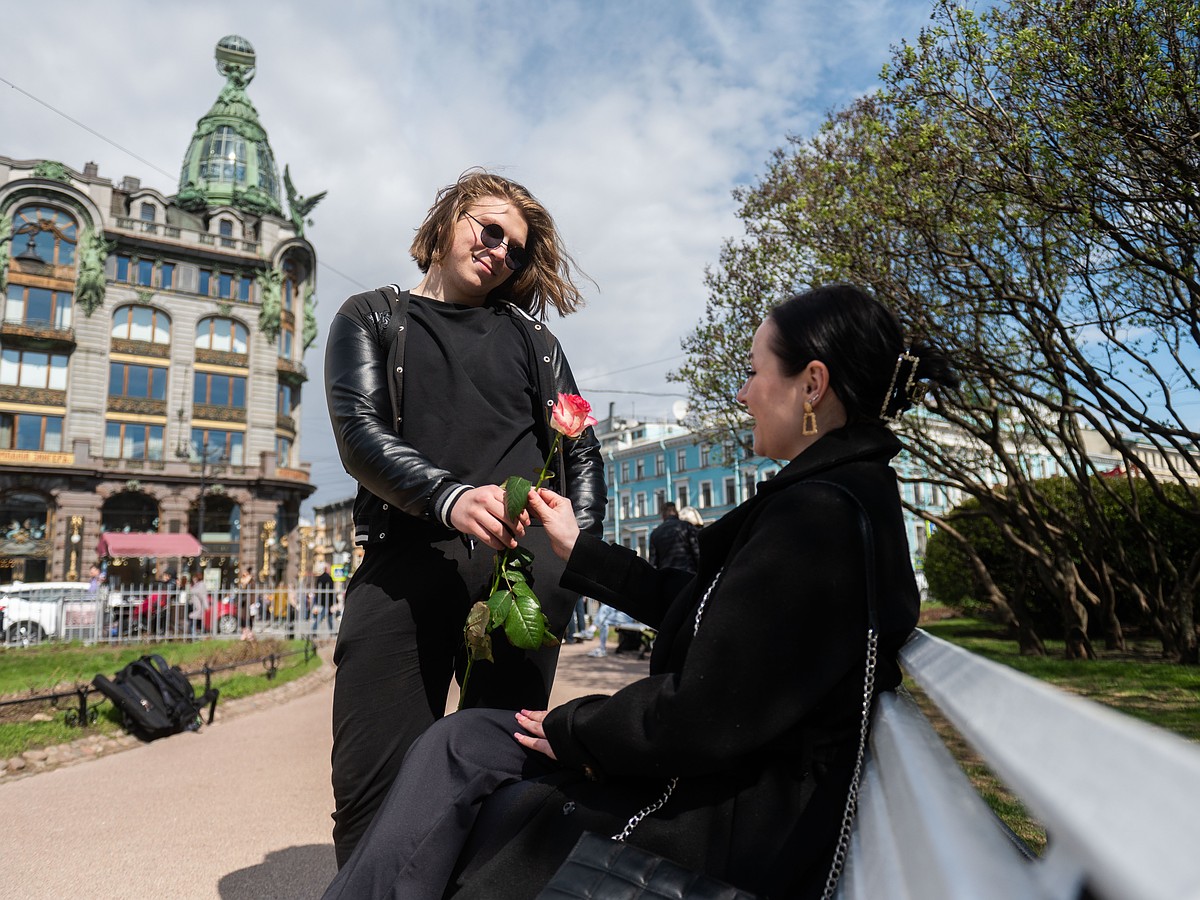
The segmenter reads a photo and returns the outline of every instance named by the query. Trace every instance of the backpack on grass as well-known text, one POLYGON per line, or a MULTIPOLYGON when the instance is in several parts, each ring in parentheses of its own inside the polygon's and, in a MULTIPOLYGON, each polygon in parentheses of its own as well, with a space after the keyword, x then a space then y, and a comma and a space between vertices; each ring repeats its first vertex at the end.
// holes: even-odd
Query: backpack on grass
POLYGON ((218 689, 212 688, 198 698, 187 677, 178 666, 171 666, 159 654, 144 656, 128 664, 111 679, 98 673, 93 680, 94 686, 110 700, 122 715, 125 728, 145 742, 187 730, 197 730, 200 725, 200 711, 209 704, 208 723, 212 722, 219 693, 218 689))

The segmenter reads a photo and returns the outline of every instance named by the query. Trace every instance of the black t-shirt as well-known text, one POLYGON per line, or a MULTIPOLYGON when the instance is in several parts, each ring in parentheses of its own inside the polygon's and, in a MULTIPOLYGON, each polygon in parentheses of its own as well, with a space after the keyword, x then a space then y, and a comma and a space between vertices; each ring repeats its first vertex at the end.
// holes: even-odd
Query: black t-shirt
POLYGON ((462 482, 476 486, 502 482, 512 474, 535 480, 548 448, 539 448, 535 416, 542 415, 533 385, 536 378, 528 344, 518 325, 503 311, 488 307, 470 307, 411 295, 408 316, 409 328, 404 352, 403 437, 437 465, 454 473, 462 482))

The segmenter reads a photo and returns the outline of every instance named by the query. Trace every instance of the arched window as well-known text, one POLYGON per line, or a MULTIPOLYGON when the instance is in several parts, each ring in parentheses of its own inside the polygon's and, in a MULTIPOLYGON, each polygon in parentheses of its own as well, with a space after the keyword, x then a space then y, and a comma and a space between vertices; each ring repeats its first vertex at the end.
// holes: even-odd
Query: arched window
POLYGON ((112 338, 140 341, 161 344, 170 344, 171 319, 167 313, 147 306, 130 305, 119 307, 113 314, 112 338))
POLYGON ((148 222, 154 222, 156 218, 156 208, 154 204, 147 202, 142 202, 140 206, 140 220, 148 222))
POLYGON ((19 209, 13 219, 12 255, 16 257, 31 247, 44 263, 60 266, 74 265, 76 247, 78 239, 78 226, 74 218, 62 211, 44 205, 30 205, 19 209))
POLYGON ((214 316, 202 319, 198 322, 195 343, 196 348, 244 354, 248 353, 248 330, 246 326, 232 319, 214 316))
POLYGON ((103 532, 157 532, 159 528, 159 511, 157 502, 151 497, 139 492, 127 491, 117 494, 104 502, 101 512, 101 527, 103 532))

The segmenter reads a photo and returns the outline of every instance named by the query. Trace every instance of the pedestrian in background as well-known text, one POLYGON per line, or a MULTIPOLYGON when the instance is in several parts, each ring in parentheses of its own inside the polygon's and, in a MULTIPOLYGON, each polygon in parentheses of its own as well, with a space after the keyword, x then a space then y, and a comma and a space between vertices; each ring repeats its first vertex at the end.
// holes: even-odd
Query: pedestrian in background
POLYGON ((649 538, 649 562, 656 567, 677 569, 693 573, 697 571, 699 550, 696 542, 694 529, 680 519, 676 504, 668 501, 662 505, 662 523, 654 529, 649 538))

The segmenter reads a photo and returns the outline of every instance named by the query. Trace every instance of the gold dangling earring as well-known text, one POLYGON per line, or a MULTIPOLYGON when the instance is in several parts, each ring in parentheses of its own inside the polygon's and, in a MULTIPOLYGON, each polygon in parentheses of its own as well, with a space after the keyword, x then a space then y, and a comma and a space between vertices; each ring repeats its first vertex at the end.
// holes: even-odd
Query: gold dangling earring
POLYGON ((805 400, 803 406, 804 411, 802 423, 802 434, 805 436, 810 436, 818 434, 818 427, 814 409, 810 401, 805 400))

